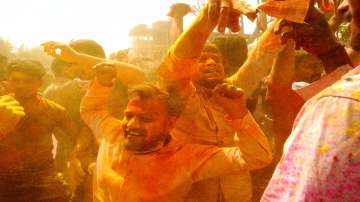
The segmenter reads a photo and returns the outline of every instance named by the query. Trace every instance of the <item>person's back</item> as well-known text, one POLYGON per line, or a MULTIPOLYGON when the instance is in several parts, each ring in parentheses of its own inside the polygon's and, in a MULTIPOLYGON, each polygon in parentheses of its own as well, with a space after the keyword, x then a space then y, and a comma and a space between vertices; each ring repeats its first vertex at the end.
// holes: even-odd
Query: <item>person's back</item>
POLYGON ((56 80, 51 84, 48 87, 44 92, 43 95, 47 98, 54 101, 64 107, 72 118, 79 124, 77 125, 81 125, 81 121, 79 109, 80 104, 82 96, 85 94, 85 90, 89 82, 76 79, 64 79, 66 80, 62 80, 56 81, 56 80))

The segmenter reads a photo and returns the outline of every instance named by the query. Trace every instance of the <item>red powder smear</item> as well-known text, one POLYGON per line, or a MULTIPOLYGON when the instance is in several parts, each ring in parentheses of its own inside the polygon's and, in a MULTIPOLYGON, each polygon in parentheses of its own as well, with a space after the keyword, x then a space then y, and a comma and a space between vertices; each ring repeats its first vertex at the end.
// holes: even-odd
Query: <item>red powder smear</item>
POLYGON ((348 155, 348 160, 352 160, 353 156, 352 152, 351 154, 350 152, 348 155))
POLYGON ((335 8, 334 4, 332 0, 321 0, 319 3, 319 5, 322 11, 323 10, 325 12, 332 12, 336 9, 335 8))
POLYGON ((336 156, 334 156, 333 159, 335 161, 339 161, 338 157, 336 156))

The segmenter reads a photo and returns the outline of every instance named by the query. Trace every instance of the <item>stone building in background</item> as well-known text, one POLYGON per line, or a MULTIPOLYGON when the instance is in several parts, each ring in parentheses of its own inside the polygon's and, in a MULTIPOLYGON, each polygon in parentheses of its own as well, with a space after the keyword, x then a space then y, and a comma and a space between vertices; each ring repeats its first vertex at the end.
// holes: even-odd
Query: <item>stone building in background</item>
POLYGON ((157 64, 165 54, 170 45, 170 40, 169 36, 170 28, 170 21, 158 21, 153 23, 151 28, 144 24, 139 24, 135 26, 131 29, 129 34, 132 40, 132 43, 130 51, 129 56, 134 63, 144 62, 148 62, 152 61, 157 64))

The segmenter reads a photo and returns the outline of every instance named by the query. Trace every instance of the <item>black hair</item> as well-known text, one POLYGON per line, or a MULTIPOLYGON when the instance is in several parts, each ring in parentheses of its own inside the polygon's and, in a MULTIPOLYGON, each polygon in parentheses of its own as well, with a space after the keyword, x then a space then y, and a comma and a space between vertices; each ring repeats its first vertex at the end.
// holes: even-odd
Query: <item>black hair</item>
POLYGON ((142 99, 155 98, 161 100, 166 106, 167 112, 169 116, 173 116, 178 117, 181 113, 184 106, 184 100, 177 94, 171 91, 167 91, 163 90, 152 84, 147 83, 143 84, 137 85, 129 89, 128 94, 129 100, 132 98, 136 97, 140 97, 142 99))
POLYGON ((84 39, 78 39, 80 40, 75 40, 70 42, 69 46, 78 52, 93 56, 101 58, 105 58, 106 57, 105 52, 102 46, 95 41, 94 40, 84 39))
POLYGON ((37 61, 33 60, 15 60, 13 61, 7 65, 7 69, 6 70, 8 76, 12 71, 16 71, 24 73, 32 77, 37 79, 41 79, 45 74, 46 73, 45 69, 41 63, 37 61))

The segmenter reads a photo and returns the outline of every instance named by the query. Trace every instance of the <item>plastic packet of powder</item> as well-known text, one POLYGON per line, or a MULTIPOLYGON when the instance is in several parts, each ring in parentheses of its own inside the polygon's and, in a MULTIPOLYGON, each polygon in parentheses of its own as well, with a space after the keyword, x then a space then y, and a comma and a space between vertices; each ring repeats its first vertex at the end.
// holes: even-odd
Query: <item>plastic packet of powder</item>
POLYGON ((256 18, 257 12, 257 8, 248 3, 244 0, 233 0, 233 6, 234 10, 241 14, 246 15, 249 20, 254 21, 256 18))
POLYGON ((270 16, 294 22, 300 23, 304 23, 305 18, 309 8, 311 0, 269 0, 269 1, 262 3, 257 6, 257 8, 265 13, 270 16))

